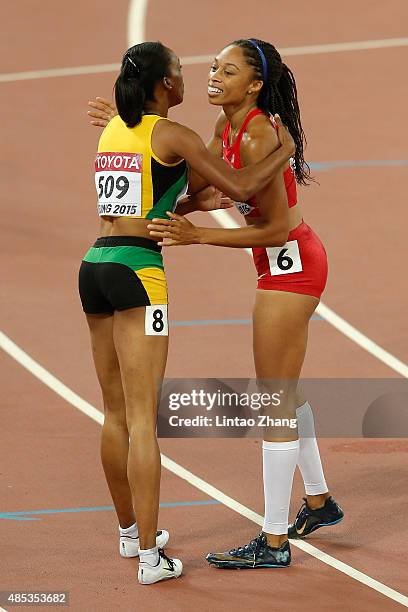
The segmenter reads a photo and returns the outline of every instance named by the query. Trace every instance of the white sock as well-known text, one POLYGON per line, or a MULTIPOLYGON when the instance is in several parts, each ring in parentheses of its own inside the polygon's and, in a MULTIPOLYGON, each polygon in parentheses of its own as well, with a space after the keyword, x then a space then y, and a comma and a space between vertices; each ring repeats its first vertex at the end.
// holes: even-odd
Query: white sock
POLYGON ((126 536, 134 538, 138 538, 138 531, 137 524, 135 523, 127 528, 125 528, 119 527, 120 536, 126 536))
POLYGON ((140 562, 147 563, 153 567, 158 565, 159 561, 158 547, 156 545, 156 547, 149 549, 139 549, 139 556, 140 562))
POLYGON ((298 408, 296 412, 298 425, 299 443, 300 442, 299 450, 298 465, 301 472, 304 483, 305 491, 307 495, 316 495, 328 492, 328 488, 326 483, 315 433, 313 413, 309 402, 307 402, 298 408))
POLYGON ((276 535, 286 534, 288 529, 288 516, 293 477, 298 458, 299 448, 299 440, 288 442, 263 442, 263 473, 265 508, 265 515, 263 527, 263 532, 276 535))

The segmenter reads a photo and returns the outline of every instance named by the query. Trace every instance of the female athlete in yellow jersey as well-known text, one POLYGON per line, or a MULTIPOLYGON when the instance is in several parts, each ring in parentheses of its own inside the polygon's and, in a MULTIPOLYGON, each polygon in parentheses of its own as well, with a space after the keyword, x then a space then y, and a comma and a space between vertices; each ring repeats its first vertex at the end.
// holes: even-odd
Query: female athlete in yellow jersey
MULTIPOLYGON (((180 560, 167 558, 160 547, 169 539, 166 532, 157 532, 160 476, 160 455, 156 437, 157 402, 160 384, 164 374, 168 346, 167 293, 160 247, 149 235, 148 225, 152 218, 166 219, 166 213, 174 211, 179 198, 186 193, 188 180, 191 184, 190 193, 204 180, 232 198, 245 201, 266 185, 280 170, 294 152, 293 140, 277 119, 281 144, 273 154, 250 168, 235 170, 210 154, 199 136, 183 125, 167 120, 168 108, 182 103, 184 87, 179 59, 171 50, 159 43, 146 42, 132 47, 124 55, 120 73, 115 84, 115 99, 119 115, 109 122, 100 139, 95 164, 95 177, 101 223, 100 236, 84 257, 79 274, 79 290, 90 331, 94 361, 104 400, 105 422, 102 430, 101 451, 102 462, 119 521, 121 555, 140 557, 138 577, 140 583, 147 584, 181 575, 182 567, 180 560)), ((193 200, 184 205, 184 213, 196 205, 193 200)))

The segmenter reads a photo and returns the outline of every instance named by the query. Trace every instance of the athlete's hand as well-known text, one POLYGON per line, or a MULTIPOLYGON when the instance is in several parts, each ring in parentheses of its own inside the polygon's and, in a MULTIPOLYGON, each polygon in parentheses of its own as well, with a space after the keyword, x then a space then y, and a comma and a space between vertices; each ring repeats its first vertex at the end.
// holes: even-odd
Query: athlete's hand
POLYGON ((279 140, 281 144, 287 151, 289 157, 294 156, 296 149, 295 143, 287 127, 283 124, 281 119, 279 115, 275 113, 274 117, 274 121, 277 128, 277 132, 279 140))
POLYGON ((98 97, 94 100, 89 100, 88 105, 92 110, 87 110, 88 115, 94 119, 89 122, 93 125, 102 128, 106 127, 111 119, 118 114, 116 106, 113 102, 101 97, 98 97))
POLYGON ((170 219, 162 219, 154 218, 151 223, 147 227, 151 236, 156 238, 160 238, 159 246, 177 246, 195 244, 200 244, 200 230, 184 217, 171 212, 166 212, 170 219))
POLYGON ((221 191, 212 186, 208 186, 203 189, 192 196, 190 196, 190 202, 195 210, 202 211, 211 211, 221 209, 231 208, 233 204, 232 200, 228 197, 223 195, 221 191))

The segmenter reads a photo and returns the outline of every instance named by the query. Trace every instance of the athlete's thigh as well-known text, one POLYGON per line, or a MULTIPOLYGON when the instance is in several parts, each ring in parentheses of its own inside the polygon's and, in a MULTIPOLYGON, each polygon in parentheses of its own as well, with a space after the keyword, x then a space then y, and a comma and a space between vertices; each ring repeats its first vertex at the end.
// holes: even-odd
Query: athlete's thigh
POLYGON ((123 385, 128 409, 133 405, 139 405, 156 404, 157 396, 164 374, 166 364, 168 348, 168 335, 146 334, 146 327, 145 323, 146 307, 138 307, 121 311, 115 311, 114 316, 113 333, 114 341, 119 360, 123 385))
POLYGON ((117 374, 118 370, 118 361, 113 340, 113 314, 99 315, 91 315, 87 314, 86 317, 90 332, 92 352, 96 370, 99 381, 102 387, 105 387, 109 382, 111 376, 117 374))
POLYGON ((118 359, 113 339, 113 314, 108 315, 86 315, 91 337, 91 343, 94 362, 97 375, 103 394, 105 410, 109 410, 110 413, 117 412, 122 421, 125 419, 125 410, 121 377, 118 359))
POLYGON ((308 323, 319 301, 316 297, 306 295, 280 291, 264 290, 257 290, 253 315, 253 339, 254 357, 256 373, 258 378, 279 378, 298 379, 305 355, 307 343, 308 323))

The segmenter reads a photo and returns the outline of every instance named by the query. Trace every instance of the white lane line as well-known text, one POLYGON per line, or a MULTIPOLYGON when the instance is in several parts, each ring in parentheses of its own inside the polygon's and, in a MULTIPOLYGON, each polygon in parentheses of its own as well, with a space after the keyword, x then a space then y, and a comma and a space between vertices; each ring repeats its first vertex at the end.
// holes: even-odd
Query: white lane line
MULTIPOLYGON (((378 49, 408 46, 408 38, 392 38, 390 39, 370 40, 362 41, 334 43, 280 48, 279 52, 283 57, 294 56, 300 56, 341 52, 378 49)), ((206 64, 212 62, 214 58, 214 55, 200 55, 188 56, 181 59, 182 65, 193 65, 206 64)))
MULTIPOLYGON (((341 52, 400 47, 408 46, 408 38, 392 38, 390 39, 372 40, 326 44, 281 48, 280 52, 282 56, 300 56, 341 52)), ((37 79, 83 75, 113 72, 117 72, 120 67, 119 63, 93 65, 50 69, 0 74, 0 82, 12 82, 37 79)), ((142 23, 146 20, 147 0, 138 0, 130 4, 128 30, 129 46, 143 41, 143 29, 137 16, 139 10, 142 17, 142 23)), ((180 62, 184 65, 193 65, 208 64, 213 61, 214 55, 199 55, 182 57, 180 62)))
POLYGON ((11 82, 31 80, 47 78, 61 77, 94 74, 110 72, 117 72, 120 68, 120 63, 113 63, 111 64, 105 64, 91 65, 72 67, 48 69, 13 73, 6 73, 0 74, 0 82, 11 82))
MULTIPOLYGON (((402 376, 408 378, 408 365, 403 362, 384 349, 353 326, 322 302, 321 301, 315 312, 319 315, 341 333, 372 355, 379 360, 402 376)), ((210 211, 210 213, 220 226, 227 229, 231 229, 241 227, 226 210, 210 211)), ((252 251, 248 247, 245 251, 252 257, 252 251)))
POLYGON ((285 56, 305 55, 316 54, 321 54, 337 52, 342 52, 364 50, 379 49, 397 47, 408 46, 408 38, 399 38, 383 39, 359 41, 349 42, 333 43, 284 48, 281 49, 281 54, 285 56))
MULTIPOLYGON (((104 416, 99 410, 84 400, 39 364, 8 337, 0 331, 0 347, 11 357, 43 383, 65 400, 100 425, 103 424, 104 416)), ((263 517, 183 467, 168 457, 162 454, 162 465, 167 469, 196 488, 200 490, 229 508, 255 523, 262 526, 263 522, 263 517)), ((308 543, 301 541, 292 541, 293 545, 326 564, 408 608, 408 598, 395 590, 329 555, 308 543)))
POLYGON ((76 408, 97 422, 102 426, 104 419, 104 415, 98 410, 75 393, 33 359, 0 330, 0 347, 33 375, 57 394, 76 408))
POLYGON ((338 315, 326 305, 321 301, 315 312, 318 314, 340 332, 389 367, 402 376, 408 379, 408 365, 403 362, 377 344, 345 320, 338 315))
MULTIPOLYGON (((11 356, 34 375, 75 407, 98 423, 103 424, 103 414, 90 404, 81 398, 24 352, 4 334, 0 331, 0 346, 11 356)), ((408 608, 408 598, 367 575, 334 558, 306 542, 294 541, 293 545, 330 566, 347 575, 408 608)), ((163 466, 191 484, 219 501, 231 509, 259 525, 263 525, 263 517, 222 492, 184 468, 166 456, 162 455, 163 466)), ((147 0, 132 0, 130 8, 133 23, 139 25, 141 33, 145 19, 147 6, 147 0)), ((313 53, 313 49, 321 48, 316 53, 345 50, 345 45, 351 43, 342 43, 342 49, 334 49, 335 45, 330 45, 298 48, 303 50, 303 54, 313 53)), ((360 46, 357 48, 379 48, 379 44, 387 41, 366 41, 366 44, 376 42, 377 46, 360 46)), ((143 36, 139 32, 137 40, 143 40, 143 36)), ((408 39, 398 39, 399 41, 404 40, 404 45, 408 44, 408 39)), ((190 63, 196 63, 195 58, 191 56, 190 63)), ((229 224, 233 221, 226 211, 217 211, 225 213, 230 217, 229 224)), ((402 46, 399 42, 388 46, 402 46)), ((346 50, 354 50, 349 46, 346 50)), ((388 45, 382 43, 382 47, 388 45)), ((130 21, 128 31, 130 31, 130 21)))
MULTIPOLYGON (((365 574, 331 556, 305 541, 291 540, 291 545, 298 548, 322 562, 343 573, 408 608, 408 598, 402 594, 365 574)), ((163 465, 168 469, 197 488, 218 501, 232 510, 240 514, 258 525, 263 526, 264 517, 245 506, 184 468, 170 459, 163 457, 163 465)))
POLYGON ((144 42, 145 28, 146 18, 147 14, 148 0, 131 0, 128 11, 127 24, 127 35, 128 47, 144 42))

